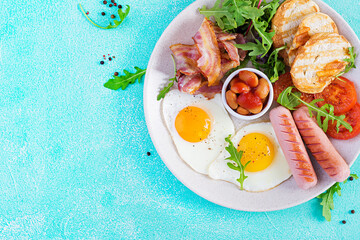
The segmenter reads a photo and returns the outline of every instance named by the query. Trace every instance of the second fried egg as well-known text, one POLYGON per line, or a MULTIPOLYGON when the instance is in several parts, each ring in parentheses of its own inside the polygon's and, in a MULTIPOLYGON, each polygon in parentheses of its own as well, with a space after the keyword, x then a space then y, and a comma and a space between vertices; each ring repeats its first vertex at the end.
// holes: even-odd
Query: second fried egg
MULTIPOLYGON (((238 151, 244 151, 240 162, 244 165, 249 162, 245 169, 245 174, 247 177, 244 182, 244 190, 254 192, 266 191, 275 187, 287 179, 291 176, 291 172, 285 157, 280 147, 271 123, 267 122, 268 123, 259 123, 248 125, 237 132, 231 139, 231 140, 238 151)), ((224 180, 240 186, 239 182, 237 180, 239 177, 239 172, 231 169, 227 165, 227 163, 232 161, 226 160, 230 155, 226 150, 223 150, 214 162, 209 166, 209 176, 214 179, 224 180)))

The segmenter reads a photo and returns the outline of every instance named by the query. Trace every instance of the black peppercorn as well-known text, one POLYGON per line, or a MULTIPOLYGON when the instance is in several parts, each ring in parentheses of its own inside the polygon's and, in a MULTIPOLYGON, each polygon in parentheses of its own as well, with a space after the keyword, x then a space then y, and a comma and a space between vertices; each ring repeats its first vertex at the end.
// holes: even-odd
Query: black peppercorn
POLYGON ((149 152, 147 152, 147 156, 150 156, 152 154, 149 152))
POLYGON ((110 4, 109 3, 109 7, 112 7, 114 5, 110 4))
POLYGON ((107 4, 107 1, 103 1, 103 4, 107 4))
POLYGON ((351 213, 354 214, 355 212, 355 210, 351 210, 351 213))
POLYGON ((110 61, 113 59, 110 57, 107 59, 110 61))
POLYGON ((351 181, 355 180, 354 179, 352 176, 348 179, 351 181))
POLYGON ((103 65, 104 63, 104 61, 100 61, 100 64, 103 65))
POLYGON ((122 5, 118 5, 118 8, 122 8, 122 5))
POLYGON ((346 221, 344 220, 341 222, 344 224, 346 224, 346 221))
POLYGON ((104 16, 105 16, 105 12, 102 12, 101 15, 104 16))

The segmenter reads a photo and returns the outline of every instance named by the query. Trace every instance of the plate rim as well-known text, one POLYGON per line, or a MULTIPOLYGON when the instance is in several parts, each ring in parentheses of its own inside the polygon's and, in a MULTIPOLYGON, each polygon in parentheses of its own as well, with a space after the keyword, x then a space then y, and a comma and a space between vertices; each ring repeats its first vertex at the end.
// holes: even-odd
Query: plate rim
MULTIPOLYGON (((163 152, 158 149, 162 149, 158 144, 155 138, 153 126, 151 126, 148 106, 146 102, 147 97, 149 93, 146 90, 149 83, 149 78, 150 73, 147 71, 145 75, 143 95, 143 107, 145 118, 146 123, 150 137, 154 146, 162 161, 165 165, 176 178, 185 186, 197 195, 208 201, 223 207, 240 211, 257 212, 266 212, 277 211, 297 206, 309 201, 309 200, 314 199, 317 195, 308 197, 301 200, 281 205, 281 206, 270 208, 272 209, 260 207, 256 209, 242 209, 230 206, 222 203, 213 199, 209 199, 208 194, 204 194, 197 191, 193 185, 185 183, 182 179, 177 172, 167 161, 163 160, 165 157, 163 152)), ((160 47, 159 43, 165 38, 167 34, 173 26, 178 20, 180 18, 190 9, 194 8, 200 0, 196 0, 185 8, 170 22, 161 35, 156 44, 153 50, 148 63, 147 68, 148 70, 154 63, 154 56, 160 47)), ((359 38, 356 34, 352 27, 348 24, 342 16, 325 2, 321 0, 312 0, 318 4, 319 2, 323 5, 325 5, 327 9, 332 15, 336 16, 336 22, 345 23, 350 31, 349 35, 350 34, 356 37, 355 41, 360 44, 359 38)), ((335 183, 335 181, 331 181, 323 187, 323 192, 325 191, 335 183)), ((350 162, 349 166, 350 168, 359 156, 360 149, 355 158, 350 162)))

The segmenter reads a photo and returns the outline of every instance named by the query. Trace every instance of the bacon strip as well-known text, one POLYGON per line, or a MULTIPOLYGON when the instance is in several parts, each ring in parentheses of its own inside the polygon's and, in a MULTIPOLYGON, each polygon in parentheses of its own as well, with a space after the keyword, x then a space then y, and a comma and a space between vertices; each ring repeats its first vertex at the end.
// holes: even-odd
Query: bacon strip
POLYGON ((242 34, 235 34, 223 32, 220 28, 210 21, 205 18, 200 28, 193 38, 195 44, 193 45, 175 44, 170 47, 175 60, 177 71, 178 87, 180 91, 196 95, 197 94, 201 94, 208 98, 213 98, 215 94, 221 92, 222 85, 221 80, 228 71, 240 65, 240 61, 244 60, 247 52, 236 48, 234 44, 238 43, 243 44, 246 42, 242 34))
POLYGON ((181 75, 178 79, 178 87, 179 91, 188 93, 193 94, 195 94, 197 90, 199 90, 202 85, 204 78, 201 74, 196 74, 194 75, 181 75))
POLYGON ((234 44, 236 44, 234 40, 229 40, 231 41, 226 41, 222 42, 222 43, 228 54, 231 60, 234 60, 232 61, 236 62, 237 66, 240 65, 240 60, 239 56, 238 49, 234 44))
POLYGON ((217 39, 212 26, 209 22, 209 20, 205 18, 199 30, 195 35, 193 39, 196 45, 201 56, 197 61, 198 66, 202 72, 207 78, 209 86, 214 86, 219 85, 220 79, 218 78, 221 71, 221 64, 220 51, 218 45, 217 39))
POLYGON ((218 41, 227 41, 236 39, 236 34, 229 33, 223 32, 221 28, 215 25, 210 20, 210 23, 212 26, 214 30, 216 37, 218 41))
POLYGON ((170 48, 173 53, 174 59, 175 59, 176 67, 178 74, 181 73, 187 75, 197 74, 200 73, 200 69, 197 66, 197 61, 200 57, 200 54, 197 49, 195 45, 173 44, 175 45, 170 46, 170 48))

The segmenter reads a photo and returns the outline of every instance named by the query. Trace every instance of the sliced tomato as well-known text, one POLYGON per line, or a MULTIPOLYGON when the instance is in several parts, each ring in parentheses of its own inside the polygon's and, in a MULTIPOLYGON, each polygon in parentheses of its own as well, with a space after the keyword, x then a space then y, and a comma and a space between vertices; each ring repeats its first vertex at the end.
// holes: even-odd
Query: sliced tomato
POLYGON ((334 112, 336 115, 340 115, 348 111, 353 108, 357 101, 356 90, 353 82, 343 77, 339 77, 341 78, 335 80, 323 90, 323 92, 315 94, 315 99, 323 99, 325 100, 317 103, 319 107, 321 107, 326 104, 330 104, 334 106, 334 112))
MULTIPOLYGON (((286 73, 281 75, 280 75, 278 80, 273 84, 274 94, 274 99, 276 102, 278 98, 282 91, 284 91, 287 87, 294 86, 292 80, 291 74, 290 73, 286 73)), ((314 96, 313 94, 301 93, 301 99, 309 103, 313 100, 314 100, 314 96)), ((302 103, 299 107, 303 105, 302 103)), ((295 88, 294 91, 296 91, 295 88)))
POLYGON ((338 133, 336 130, 336 122, 335 120, 333 124, 331 120, 329 123, 327 133, 330 136, 336 139, 340 139, 345 140, 353 138, 360 134, 360 104, 356 103, 353 108, 349 111, 345 113, 345 118, 344 120, 350 124, 352 126, 353 130, 354 131, 350 132, 342 126, 340 126, 339 131, 338 133))

